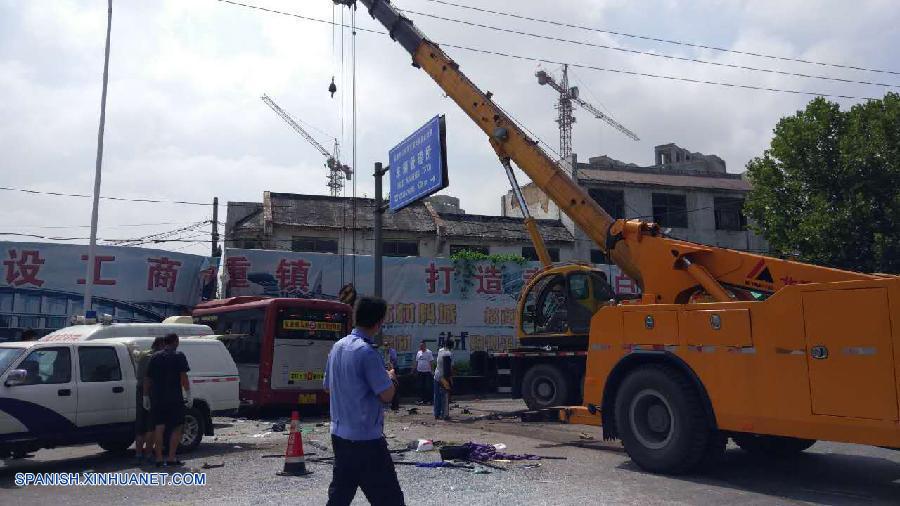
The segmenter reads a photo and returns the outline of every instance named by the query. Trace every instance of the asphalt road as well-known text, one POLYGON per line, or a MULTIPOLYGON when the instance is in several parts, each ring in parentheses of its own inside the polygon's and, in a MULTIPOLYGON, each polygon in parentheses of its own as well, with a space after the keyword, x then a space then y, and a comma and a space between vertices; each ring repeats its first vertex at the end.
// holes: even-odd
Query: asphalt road
MULTIPOLYGON (((529 453, 566 458, 540 461, 539 468, 532 462, 509 462, 505 470, 489 469, 489 475, 456 469, 430 469, 398 464, 397 471, 409 505, 533 504, 562 505, 607 504, 862 504, 900 504, 900 452, 854 445, 819 443, 796 459, 777 461, 756 459, 731 446, 722 464, 702 475, 669 477, 644 473, 633 464, 617 442, 603 442, 599 429, 555 424, 523 424, 513 419, 493 420, 477 419, 490 412, 508 412, 524 408, 521 402, 509 400, 460 401, 452 422, 436 422, 425 407, 420 414, 389 414, 385 431, 391 448, 400 449, 419 438, 453 442, 505 443, 507 453, 529 453)), ((93 505, 114 503, 143 504, 259 504, 264 503, 325 504, 331 469, 327 463, 311 461, 330 454, 327 422, 321 415, 308 414, 303 418, 304 438, 311 475, 303 477, 278 477, 288 434, 271 432, 272 420, 216 419, 217 437, 205 439, 198 451, 184 457, 188 470, 208 473, 206 487, 17 487, 13 481, 16 472, 136 472, 142 470, 130 458, 110 455, 93 445, 42 451, 30 458, 5 462, 0 469, 0 504, 40 504, 93 505)), ((438 461, 439 457, 435 451, 396 453, 397 461, 438 461)), ((360 491, 353 504, 368 504, 360 491)))

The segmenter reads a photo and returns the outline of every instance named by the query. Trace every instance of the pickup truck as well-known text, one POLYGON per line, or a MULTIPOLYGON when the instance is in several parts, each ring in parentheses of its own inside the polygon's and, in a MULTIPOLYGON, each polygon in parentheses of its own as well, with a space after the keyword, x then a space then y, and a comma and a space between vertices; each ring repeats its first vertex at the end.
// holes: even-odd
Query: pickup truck
MULTIPOLYGON (((107 451, 124 451, 133 443, 136 401, 135 352, 149 347, 152 338, 108 338, 94 340, 67 342, 63 341, 13 342, 0 344, 0 458, 19 457, 42 448, 89 443, 97 443, 107 451)), ((194 404, 187 411, 181 449, 189 451, 197 447, 203 436, 214 434, 210 416, 215 412, 236 410, 238 404, 236 367, 222 344, 216 339, 185 338, 179 347, 188 359, 194 404)))

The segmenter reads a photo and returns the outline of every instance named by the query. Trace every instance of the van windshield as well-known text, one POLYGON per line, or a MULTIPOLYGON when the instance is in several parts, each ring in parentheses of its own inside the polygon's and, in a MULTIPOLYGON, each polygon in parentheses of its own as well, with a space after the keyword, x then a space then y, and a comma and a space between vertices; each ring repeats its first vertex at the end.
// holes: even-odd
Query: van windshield
POLYGON ((10 364, 14 362, 16 358, 20 356, 24 350, 24 348, 8 348, 0 347, 0 374, 5 373, 10 364))

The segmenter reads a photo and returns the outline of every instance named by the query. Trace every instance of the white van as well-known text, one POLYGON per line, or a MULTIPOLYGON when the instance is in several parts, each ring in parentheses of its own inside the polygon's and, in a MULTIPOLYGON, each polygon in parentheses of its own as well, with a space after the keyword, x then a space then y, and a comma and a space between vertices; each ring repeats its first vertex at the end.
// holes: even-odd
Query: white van
POLYGON ((172 332, 183 335, 179 349, 189 361, 193 404, 187 411, 181 447, 188 451, 198 447, 204 435, 213 435, 212 414, 235 412, 239 405, 237 368, 223 344, 212 336, 210 328, 200 325, 135 324, 100 324, 72 326, 55 332, 36 342, 0 343, 0 458, 23 455, 41 448, 94 442, 111 451, 127 449, 133 441, 136 401, 135 354, 149 348, 154 337, 172 332))

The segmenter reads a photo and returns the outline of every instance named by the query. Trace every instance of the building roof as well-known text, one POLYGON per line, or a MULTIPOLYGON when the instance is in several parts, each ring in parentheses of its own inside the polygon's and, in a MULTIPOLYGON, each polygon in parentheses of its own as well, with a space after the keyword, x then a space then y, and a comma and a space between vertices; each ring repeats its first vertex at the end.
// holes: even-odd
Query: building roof
POLYGON ((750 182, 736 174, 721 175, 717 176, 674 174, 668 173, 664 170, 654 170, 650 169, 638 170, 601 170, 579 165, 578 175, 579 181, 594 183, 627 184, 672 187, 679 187, 748 192, 751 188, 750 182))
MULTIPOLYGON (((239 216, 230 232, 263 232, 269 220, 273 226, 290 226, 317 229, 331 229, 352 228, 352 198, 267 192, 264 196, 264 203, 229 203, 229 206, 249 206, 253 208, 241 207, 239 216)), ((450 239, 477 239, 504 242, 529 242, 530 238, 521 218, 466 214, 451 212, 430 211, 423 202, 417 202, 395 213, 388 212, 384 214, 383 229, 388 230, 415 233, 437 233, 438 223, 441 228, 441 235, 450 239)), ((545 241, 549 243, 570 242, 575 241, 572 235, 559 220, 536 220, 545 241)), ((357 229, 372 229, 374 224, 373 214, 375 206, 374 199, 356 198, 357 229)))
MULTIPOLYGON (((353 213, 352 208, 354 198, 267 192, 269 198, 265 203, 267 216, 271 216, 272 225, 335 229, 352 228, 353 213)), ((432 216, 420 201, 394 213, 384 212, 383 229, 416 232, 435 232, 436 228, 432 216)), ((356 198, 356 229, 372 229, 374 225, 374 214, 375 204, 374 199, 356 198)))
MULTIPOLYGON (((521 242, 529 242, 530 238, 521 218, 465 214, 455 214, 441 213, 440 218, 444 227, 444 235, 449 238, 474 238, 498 241, 521 242)), ((573 242, 574 238, 561 222, 557 220, 536 220, 542 236, 545 242, 573 242)))

